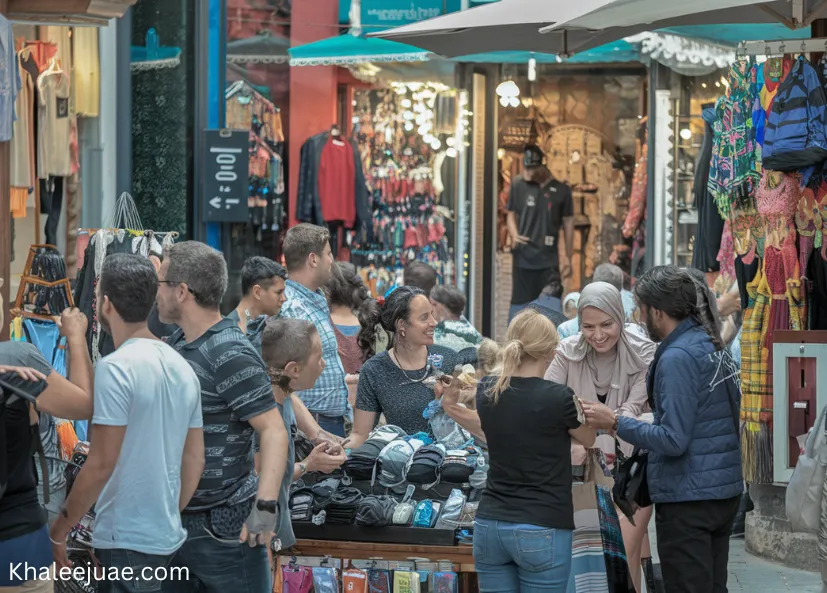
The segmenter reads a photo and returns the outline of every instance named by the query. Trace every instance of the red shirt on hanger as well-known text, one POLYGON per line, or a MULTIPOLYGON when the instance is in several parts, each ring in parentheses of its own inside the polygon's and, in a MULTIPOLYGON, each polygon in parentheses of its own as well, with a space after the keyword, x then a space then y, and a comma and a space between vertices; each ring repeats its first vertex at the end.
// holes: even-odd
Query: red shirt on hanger
POLYGON ((340 221, 344 223, 345 228, 353 228, 356 216, 355 193, 355 167, 353 146, 348 142, 330 136, 321 152, 319 168, 318 185, 322 214, 326 222, 340 221))

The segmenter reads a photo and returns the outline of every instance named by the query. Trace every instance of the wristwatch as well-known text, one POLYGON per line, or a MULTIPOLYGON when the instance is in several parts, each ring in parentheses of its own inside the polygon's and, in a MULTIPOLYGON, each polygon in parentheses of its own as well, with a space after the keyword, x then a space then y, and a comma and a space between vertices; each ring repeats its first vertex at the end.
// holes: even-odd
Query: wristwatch
POLYGON ((300 477, 305 475, 306 474, 308 470, 307 465, 305 462, 301 462, 298 464, 301 474, 300 472, 300 477))
POLYGON ((612 427, 612 431, 616 433, 618 431, 619 425, 619 418, 620 416, 618 412, 615 412, 615 419, 614 423, 612 427))

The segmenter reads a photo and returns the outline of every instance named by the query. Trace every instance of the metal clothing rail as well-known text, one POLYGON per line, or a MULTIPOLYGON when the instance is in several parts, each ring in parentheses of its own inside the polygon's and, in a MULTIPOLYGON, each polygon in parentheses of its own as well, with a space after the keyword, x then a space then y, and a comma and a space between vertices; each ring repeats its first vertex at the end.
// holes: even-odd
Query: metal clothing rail
POLYGON ((806 53, 827 52, 827 39, 823 38, 808 38, 806 39, 793 39, 770 41, 749 41, 740 43, 737 48, 736 53, 739 56, 782 56, 786 54, 799 53, 806 53))

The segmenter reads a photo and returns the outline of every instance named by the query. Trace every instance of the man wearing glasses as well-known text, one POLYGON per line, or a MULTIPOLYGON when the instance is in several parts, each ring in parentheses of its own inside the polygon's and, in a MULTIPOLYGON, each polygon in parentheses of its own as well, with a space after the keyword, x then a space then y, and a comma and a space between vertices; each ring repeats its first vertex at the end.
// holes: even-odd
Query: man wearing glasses
MULTIPOLYGON (((187 240, 169 248, 160 270, 157 303, 160 320, 164 323, 174 323, 180 328, 167 340, 191 365, 200 380, 205 444, 205 469, 193 498, 182 514, 182 521, 189 534, 187 540, 177 553, 172 564, 188 567, 190 579, 199 581, 205 590, 270 593, 271 583, 266 546, 272 539, 278 520, 277 500, 287 461, 289 437, 272 393, 271 383, 262 359, 234 321, 221 316, 219 306, 227 288, 228 278, 226 263, 221 253, 202 243, 187 240), (262 472, 255 476, 252 454, 254 432, 258 435, 262 472)), ((191 590, 191 583, 171 581, 163 582, 164 591, 191 590)))

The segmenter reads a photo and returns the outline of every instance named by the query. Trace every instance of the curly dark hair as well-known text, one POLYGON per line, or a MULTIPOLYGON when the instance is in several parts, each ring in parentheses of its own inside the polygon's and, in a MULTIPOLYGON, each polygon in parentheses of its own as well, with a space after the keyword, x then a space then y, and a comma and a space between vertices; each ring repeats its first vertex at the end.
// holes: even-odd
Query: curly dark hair
POLYGON ((393 341, 395 343, 398 321, 403 320, 408 321, 410 314, 410 305, 412 300, 419 295, 428 297, 423 289, 407 285, 396 288, 388 295, 382 308, 380 320, 383 328, 393 336, 393 341))
POLYGON ((358 318, 361 328, 357 337, 357 343, 366 361, 375 355, 375 346, 377 338, 377 326, 380 322, 380 310, 378 304, 370 295, 361 277, 352 264, 345 262, 335 262, 332 271, 332 275, 325 288, 330 306, 342 306, 350 308, 358 318))

